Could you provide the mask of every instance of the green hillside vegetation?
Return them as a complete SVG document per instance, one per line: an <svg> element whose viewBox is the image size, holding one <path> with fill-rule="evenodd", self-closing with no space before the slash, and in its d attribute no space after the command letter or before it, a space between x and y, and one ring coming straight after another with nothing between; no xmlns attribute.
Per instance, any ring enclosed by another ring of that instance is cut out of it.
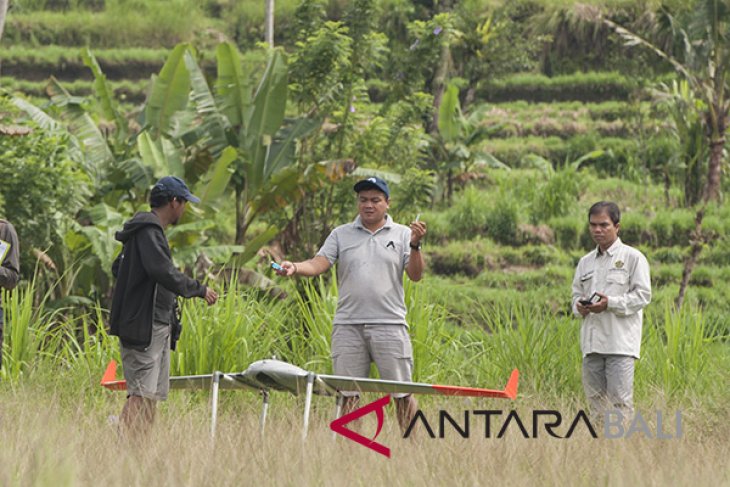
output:
<svg viewBox="0 0 730 487"><path fill-rule="evenodd" d="M41 105L47 98L48 80L36 81L18 80L17 78L3 77L0 80L0 87L11 93L18 92L35 99ZM149 79L142 79L140 80L131 80L111 81L110 85L116 98L121 102L126 102L139 104L144 101L146 94L146 90L150 84ZM70 92L80 96L87 96L93 93L93 81L80 79L69 82L64 82L63 86Z"/></svg>
<svg viewBox="0 0 730 487"><path fill-rule="evenodd" d="M283 280L272 273L269 262L311 258L332 229L356 216L352 184L366 175L377 174L390 182L392 218L406 224L417 216L429 226L423 249L428 269L422 283L405 282L417 381L491 386L501 384L512 367L522 371L519 408L583 408L577 321L570 308L571 284L578 259L594 247L587 226L587 208L600 199L618 202L622 212L620 238L643 252L650 262L653 298L645 313L642 355L636 370L636 407L687 411L689 442L719 455L727 452L725 410L730 359L730 204L728 200L728 114L713 104L710 64L699 62L708 51L727 58L729 44L701 37L713 29L695 29L705 3L610 0L577 5L554 1L276 0L275 49L263 44L264 2L256 0L26 0L11 4L0 46L0 214L14 222L21 238L23 283L2 297L8 323L0 391L14 410L36 389L56 390L63 406L87 397L85 422L101 425L114 400L96 385L108 360L120 358L117 341L106 333L113 280L109 266L120 249L113 233L135 212L146 208L150 185L163 174L181 175L202 199L169 234L176 264L222 292L217 306L186 301L180 350L172 355L173 374L201 374L216 370L243 370L250 362L272 355L321 373L331 372L329 340L338 293L333 272L314 280ZM203 432L206 394L173 397L170 408ZM252 415L260 398L224 397L221 412L229 420ZM613 22L672 52L674 66L627 33L620 36ZM607 484L628 483L628 477L598 478L576 465L574 477ZM730 7L715 16L721 41L729 39ZM314 423L325 430L329 404L316 408ZM533 449L514 444L509 458L529 458ZM67 484L90 482L71 466ZM0 484L6 468L15 458L0 456ZM547 483L570 483L557 474L544 477ZM300 405L295 398L281 399L288 410ZM425 409L443 407L441 402L423 399ZM255 424L244 424L246 435L256 436ZM524 474L526 468L507 458L509 466ZM18 436L0 420L0 433ZM309 483L328 483L310 471ZM476 402L463 408L498 407ZM692 455L690 464L707 466Z"/></svg>
<svg viewBox="0 0 730 487"><path fill-rule="evenodd" d="M289 52L291 67L289 116L305 110L322 118L330 128L319 133L299 162L352 157L362 166L405 175L403 201L423 189L426 193L402 208L394 204L395 217L407 218L422 210L431 223L431 239L443 246L434 250L432 270L445 275L464 274L474 276L512 266L574 265L576 254L592 245L583 225L585 208L595 199L615 199L627 210L623 224L624 238L679 265L690 243L695 213L685 205L691 182L688 167L676 154L684 148L671 104L665 101L678 77L660 61L624 47L604 29L591 29L587 20L574 17L569 8L553 2L467 2L449 11L406 2L366 1L349 6L341 2L276 2L276 42ZM252 82L267 56L261 45L262 2L139 2L124 0L62 2L34 0L13 6L8 16L0 59L4 76L0 82L6 93L28 95L53 117L71 121L68 103L78 103L108 135L112 112L98 79L103 74L109 93L128 112L126 126L138 126L137 107L150 97L154 77L179 41L193 42L196 60L210 82L216 75L215 45L223 38L230 38L243 50L241 61L247 84ZM458 162L441 160L423 123L432 115L435 77L441 45L451 46L453 84L458 85L463 113L478 120L473 128L479 137L462 132L463 139L439 142ZM140 203L143 178L133 167L138 158L134 137L117 130L105 156L124 162L119 168L135 181L113 183L132 192L123 198ZM704 226L712 243L700 262L720 258L727 211L722 207L709 210ZM340 213L316 216L324 228L351 215L337 192L330 201ZM601 5L631 20L651 4L617 3ZM255 231L266 233L267 224L286 225L293 213L282 207L267 216ZM464 239L491 241L500 249L494 254L473 255ZM603 62L580 45L571 50L565 40L592 37L594 51L607 53ZM226 245L240 232L225 222L210 243ZM314 249L323 236L314 231L302 242L293 242L294 253ZM90 204L111 204L115 191L97 189ZM477 154L487 153L512 171L490 169ZM201 166L202 154L182 136L178 141ZM82 46L89 46L101 71L95 73L84 58ZM353 43L375 55L366 62L352 55ZM70 151L59 158L75 160L97 154L90 148L80 154ZM664 271L660 283L676 284L677 270ZM576 172L568 167L585 155L591 155ZM8 100L5 119L19 116ZM61 243L58 236L48 235L42 244ZM528 44L536 36L544 45L542 50ZM319 73L311 60L330 64ZM636 66L643 64L643 76L636 76ZM414 165L424 172L403 172ZM353 102L337 102L346 94Z"/></svg>
<svg viewBox="0 0 730 487"><path fill-rule="evenodd" d="M159 47L170 48L179 42L192 39L193 33L202 31L208 26L195 2L186 0L176 0L172 2L109 2L108 7L100 11L91 11L82 9L62 11L45 11L41 8L37 10L29 8L16 12L10 11L3 40L4 45L22 45L37 46L41 45L76 46L86 45L101 48L144 47Z"/></svg>
<svg viewBox="0 0 730 487"><path fill-rule="evenodd" d="M488 81L479 85L477 93L481 97L490 101L498 101L529 100L533 102L556 102L573 100L587 102L613 100L628 100L641 85L641 81L617 72L577 72L570 74L559 75L551 77L529 73L519 73ZM674 78L671 73L657 78L651 81L658 82Z"/></svg>

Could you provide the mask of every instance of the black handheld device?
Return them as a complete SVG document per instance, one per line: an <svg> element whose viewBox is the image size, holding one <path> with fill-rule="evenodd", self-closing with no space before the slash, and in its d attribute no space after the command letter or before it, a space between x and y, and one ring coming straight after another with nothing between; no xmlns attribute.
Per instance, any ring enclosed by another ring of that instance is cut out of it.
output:
<svg viewBox="0 0 730 487"><path fill-rule="evenodd" d="M587 306L598 303L601 299L601 297L595 292L587 299L580 299L578 302L584 306Z"/></svg>

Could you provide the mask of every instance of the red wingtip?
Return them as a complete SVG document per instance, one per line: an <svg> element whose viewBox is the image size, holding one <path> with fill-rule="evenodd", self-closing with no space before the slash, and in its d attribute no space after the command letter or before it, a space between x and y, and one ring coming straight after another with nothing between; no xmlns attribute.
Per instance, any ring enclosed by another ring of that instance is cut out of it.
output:
<svg viewBox="0 0 730 487"><path fill-rule="evenodd" d="M504 390L493 390L467 387L455 386L433 385L432 388L441 394L453 396L486 397L503 398L515 400L517 396L519 373L518 369L514 369L506 385Z"/></svg>
<svg viewBox="0 0 730 487"><path fill-rule="evenodd" d="M519 373L518 369L514 369L512 372L510 377L504 390L504 392L510 399L515 400L517 396L519 377Z"/></svg>
<svg viewBox="0 0 730 487"><path fill-rule="evenodd" d="M122 380L117 380L116 377L117 364L115 360L111 360L107 366L102 378L100 385L107 388L111 390L126 390L126 381Z"/></svg>
<svg viewBox="0 0 730 487"><path fill-rule="evenodd" d="M101 385L104 385L106 383L112 382L116 380L116 374L117 364L115 360L110 360L104 373L101 381Z"/></svg>

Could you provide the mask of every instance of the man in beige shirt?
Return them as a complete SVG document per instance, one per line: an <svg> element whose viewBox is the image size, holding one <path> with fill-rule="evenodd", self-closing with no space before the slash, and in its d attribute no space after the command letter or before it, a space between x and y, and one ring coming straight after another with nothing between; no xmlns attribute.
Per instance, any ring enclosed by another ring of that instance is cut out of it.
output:
<svg viewBox="0 0 730 487"><path fill-rule="evenodd" d="M572 286L572 307L574 314L583 319L580 334L581 349L583 356L583 386L595 418L600 419L607 409L619 409L627 418L633 414L633 384L635 360L639 358L642 332L642 310L651 300L651 285L648 261L640 251L622 243L618 235L620 227L620 212L616 203L603 201L595 204L589 209L589 223L591 235L598 247L579 260Z"/></svg>

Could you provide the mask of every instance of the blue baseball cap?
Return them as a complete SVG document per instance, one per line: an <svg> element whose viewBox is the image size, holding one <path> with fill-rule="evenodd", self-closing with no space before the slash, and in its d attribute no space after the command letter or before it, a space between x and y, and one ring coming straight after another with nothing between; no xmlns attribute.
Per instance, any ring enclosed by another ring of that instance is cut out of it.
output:
<svg viewBox="0 0 730 487"><path fill-rule="evenodd" d="M199 203L200 199L193 195L185 183L181 178L174 176L166 176L158 180L151 191L151 195L162 194L166 194L172 197L180 198L193 203Z"/></svg>
<svg viewBox="0 0 730 487"><path fill-rule="evenodd" d="M361 191L369 189L375 189L380 191L384 193L387 199L389 199L389 189L387 183L383 179L376 177L370 177L357 182L354 186L354 190L359 193Z"/></svg>

